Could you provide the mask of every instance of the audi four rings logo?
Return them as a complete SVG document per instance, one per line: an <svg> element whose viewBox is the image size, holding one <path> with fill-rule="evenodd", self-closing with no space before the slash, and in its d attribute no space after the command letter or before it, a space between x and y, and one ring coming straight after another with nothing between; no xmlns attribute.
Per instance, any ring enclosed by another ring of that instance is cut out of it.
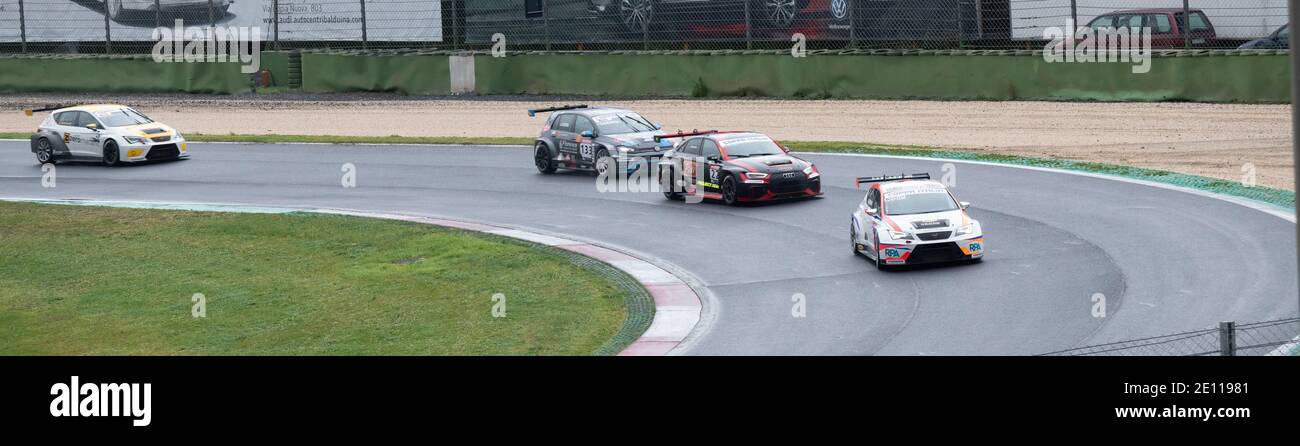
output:
<svg viewBox="0 0 1300 446"><path fill-rule="evenodd" d="M836 19L842 19L846 17L847 13L847 0L832 0L830 7L831 7L831 12Z"/></svg>

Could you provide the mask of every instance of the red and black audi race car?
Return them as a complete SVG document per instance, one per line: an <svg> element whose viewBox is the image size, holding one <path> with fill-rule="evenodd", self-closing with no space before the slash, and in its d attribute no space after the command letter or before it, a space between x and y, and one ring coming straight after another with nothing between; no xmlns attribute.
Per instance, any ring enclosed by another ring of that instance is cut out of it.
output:
<svg viewBox="0 0 1300 446"><path fill-rule="evenodd" d="M706 199L720 200L727 204L768 201L793 198L822 196L821 176L813 163L790 155L784 146L764 134L753 132L728 132L707 131L658 135L656 139L683 138L672 150L665 152L659 164L663 191L668 199L681 199L684 194L699 195Z"/></svg>

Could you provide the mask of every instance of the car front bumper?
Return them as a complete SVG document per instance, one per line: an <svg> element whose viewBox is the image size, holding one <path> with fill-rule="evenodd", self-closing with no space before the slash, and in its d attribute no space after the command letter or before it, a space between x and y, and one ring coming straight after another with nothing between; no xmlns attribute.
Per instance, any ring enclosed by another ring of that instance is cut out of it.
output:
<svg viewBox="0 0 1300 446"><path fill-rule="evenodd" d="M125 144L118 151L123 162L138 162L189 158L188 143L183 139L174 139L161 142L147 141L142 144Z"/></svg>
<svg viewBox="0 0 1300 446"><path fill-rule="evenodd" d="M986 249L983 235L968 238L933 241L925 241L901 244L897 243L880 243L880 250L877 254L884 264L891 265L909 265L952 262L982 258Z"/></svg>
<svg viewBox="0 0 1300 446"><path fill-rule="evenodd" d="M124 0L122 3L123 8L134 11L153 11L160 9L163 11L170 11L186 9L195 9L212 7L216 9L222 9L234 3L233 0L196 0L159 0L156 2L153 0Z"/></svg>
<svg viewBox="0 0 1300 446"><path fill-rule="evenodd" d="M814 197L822 195L820 175L812 178L803 177L796 180L775 182L771 181L763 182L740 182L737 200L744 202L761 202L795 198Z"/></svg>

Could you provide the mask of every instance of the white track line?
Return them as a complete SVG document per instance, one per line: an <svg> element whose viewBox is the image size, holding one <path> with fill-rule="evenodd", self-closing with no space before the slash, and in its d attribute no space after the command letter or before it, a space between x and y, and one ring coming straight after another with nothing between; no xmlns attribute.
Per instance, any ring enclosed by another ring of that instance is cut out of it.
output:
<svg viewBox="0 0 1300 446"><path fill-rule="evenodd" d="M1294 211L1259 201L1182 186L1165 183L1130 178L1114 175L1063 169L993 162L927 157L868 154L838 153L803 152L793 152L802 155L826 156L869 157L959 163L1010 168L1030 170L1053 173L1081 176L1140 185L1187 193L1209 198L1230 202L1278 217L1296 224L1296 215Z"/></svg>

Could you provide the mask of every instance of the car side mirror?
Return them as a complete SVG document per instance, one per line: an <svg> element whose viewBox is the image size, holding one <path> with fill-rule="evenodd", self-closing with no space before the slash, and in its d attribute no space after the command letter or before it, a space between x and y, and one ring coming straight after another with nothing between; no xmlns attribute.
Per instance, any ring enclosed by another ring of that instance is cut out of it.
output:
<svg viewBox="0 0 1300 446"><path fill-rule="evenodd" d="M590 138L596 137L595 136L594 132L590 130L582 131L580 135L583 137Z"/></svg>
<svg viewBox="0 0 1300 446"><path fill-rule="evenodd" d="M713 162L719 162L721 161L721 157L717 155L711 155L707 157L707 160Z"/></svg>
<svg viewBox="0 0 1300 446"><path fill-rule="evenodd" d="M98 125L95 123L88 123L90 124L86 124L85 128L96 131L98 131Z"/></svg>
<svg viewBox="0 0 1300 446"><path fill-rule="evenodd" d="M964 201L959 203L960 207L962 210L966 210L970 207L970 203Z"/></svg>

